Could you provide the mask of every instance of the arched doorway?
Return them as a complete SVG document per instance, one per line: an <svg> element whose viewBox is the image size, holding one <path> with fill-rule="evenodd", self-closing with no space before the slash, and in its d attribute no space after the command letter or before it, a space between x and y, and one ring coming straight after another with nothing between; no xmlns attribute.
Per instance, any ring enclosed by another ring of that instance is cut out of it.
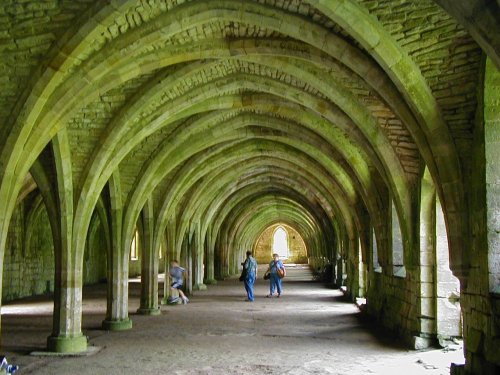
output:
<svg viewBox="0 0 500 375"><path fill-rule="evenodd" d="M273 253L278 253L283 261L287 263L308 264L308 254L306 246L300 234L292 227L283 223L277 223L266 228L257 239L254 246L254 254L256 259L259 264L264 264L270 261Z"/></svg>
<svg viewBox="0 0 500 375"><path fill-rule="evenodd" d="M282 226L278 226L274 232L273 239L273 244L272 248L273 250L273 254L275 253L279 255L280 259L284 260L288 259L289 255L288 236L287 232Z"/></svg>

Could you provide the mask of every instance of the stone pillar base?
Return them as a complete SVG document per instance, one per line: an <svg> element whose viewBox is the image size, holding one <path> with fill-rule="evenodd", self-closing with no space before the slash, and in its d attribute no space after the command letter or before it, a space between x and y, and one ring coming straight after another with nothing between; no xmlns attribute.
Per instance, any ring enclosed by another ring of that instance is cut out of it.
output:
<svg viewBox="0 0 500 375"><path fill-rule="evenodd" d="M193 286L193 290L207 290L207 285L203 284L204 283L201 283L197 284Z"/></svg>
<svg viewBox="0 0 500 375"><path fill-rule="evenodd" d="M102 328L106 330L113 331L120 331L127 330L132 328L132 319L131 321L129 318L122 320L104 320L102 323Z"/></svg>
<svg viewBox="0 0 500 375"><path fill-rule="evenodd" d="M138 314L143 315L160 315L161 313L160 309L158 308L139 308L137 311Z"/></svg>
<svg viewBox="0 0 500 375"><path fill-rule="evenodd" d="M47 339L47 347L48 351L52 352L61 353L76 353L83 352L87 350L87 337L82 334L72 337L60 336L49 336Z"/></svg>
<svg viewBox="0 0 500 375"><path fill-rule="evenodd" d="M435 340L429 337L412 336L411 341L411 347L416 350L421 350L426 349L433 345L435 342Z"/></svg>
<svg viewBox="0 0 500 375"><path fill-rule="evenodd" d="M206 279L204 283L207 285L215 285L217 284L217 280L213 279L208 279L207 281Z"/></svg>

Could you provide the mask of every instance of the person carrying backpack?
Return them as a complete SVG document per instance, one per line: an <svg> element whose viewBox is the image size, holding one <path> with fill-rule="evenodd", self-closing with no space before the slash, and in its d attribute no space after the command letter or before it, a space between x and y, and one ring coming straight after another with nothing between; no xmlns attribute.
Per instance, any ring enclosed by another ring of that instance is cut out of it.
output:
<svg viewBox="0 0 500 375"><path fill-rule="evenodd" d="M282 279L286 274L286 270L283 262L279 258L279 254L273 254L273 260L269 264L268 270L265 272L270 274L270 294L267 295L268 299L272 297L276 287L277 293L277 297L279 298L282 292Z"/></svg>

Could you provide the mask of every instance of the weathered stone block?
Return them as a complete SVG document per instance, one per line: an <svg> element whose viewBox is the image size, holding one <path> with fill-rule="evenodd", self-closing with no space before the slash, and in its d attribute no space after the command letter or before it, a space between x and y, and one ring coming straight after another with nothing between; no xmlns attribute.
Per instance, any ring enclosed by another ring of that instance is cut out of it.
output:
<svg viewBox="0 0 500 375"><path fill-rule="evenodd" d="M431 346L432 345L432 341L431 339L417 336L413 336L412 339L412 347L416 350L420 350L425 349Z"/></svg>
<svg viewBox="0 0 500 375"><path fill-rule="evenodd" d="M423 318L421 319L420 320L420 327L419 331L423 334L430 335L435 335L436 331L436 323L434 319L431 319Z"/></svg>
<svg viewBox="0 0 500 375"><path fill-rule="evenodd" d="M435 302L433 298L422 298L418 297L417 302L419 305L421 310L420 314L423 316L430 317L434 318L435 314Z"/></svg>
<svg viewBox="0 0 500 375"><path fill-rule="evenodd" d="M435 296L435 287L433 283L426 283L422 282L421 285L420 291L420 295L421 297L430 298Z"/></svg>
<svg viewBox="0 0 500 375"><path fill-rule="evenodd" d="M484 338L484 334L480 331L473 328L469 328L467 331L467 337L466 335L467 340L466 342L467 346L467 350L473 353L481 353L482 351L482 347Z"/></svg>

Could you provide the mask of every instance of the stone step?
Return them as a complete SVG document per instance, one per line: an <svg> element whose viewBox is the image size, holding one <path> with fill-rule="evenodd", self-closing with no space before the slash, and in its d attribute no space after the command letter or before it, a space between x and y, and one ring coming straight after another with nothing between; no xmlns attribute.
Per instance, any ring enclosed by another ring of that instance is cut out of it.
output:
<svg viewBox="0 0 500 375"><path fill-rule="evenodd" d="M283 281L314 281L314 275L311 268L308 264L298 264L293 263L289 264L285 264L287 274ZM268 266L264 265L259 267L259 273L263 275Z"/></svg>

